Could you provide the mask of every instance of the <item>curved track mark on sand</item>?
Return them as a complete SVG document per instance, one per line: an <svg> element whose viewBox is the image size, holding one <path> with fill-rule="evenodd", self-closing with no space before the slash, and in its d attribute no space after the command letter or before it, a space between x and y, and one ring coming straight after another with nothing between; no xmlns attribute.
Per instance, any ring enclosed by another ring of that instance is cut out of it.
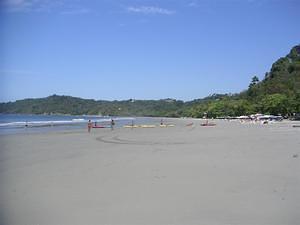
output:
<svg viewBox="0 0 300 225"><path fill-rule="evenodd" d="M184 142L166 142L148 141L139 141L133 140L123 139L118 136L115 136L109 137L102 136L95 139L104 143L115 144L133 145L178 145L187 144Z"/></svg>

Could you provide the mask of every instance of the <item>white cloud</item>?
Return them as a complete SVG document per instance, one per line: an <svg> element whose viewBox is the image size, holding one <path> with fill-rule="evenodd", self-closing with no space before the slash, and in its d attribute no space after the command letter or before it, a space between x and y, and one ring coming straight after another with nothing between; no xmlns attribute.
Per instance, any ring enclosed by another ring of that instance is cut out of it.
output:
<svg viewBox="0 0 300 225"><path fill-rule="evenodd" d="M129 6L131 7L127 7L127 11L133 13L150 14L158 14L167 15L171 15L177 12L173 11L175 10L164 9L164 8L149 6L145 6L135 7Z"/></svg>
<svg viewBox="0 0 300 225"><path fill-rule="evenodd" d="M54 12L66 15L71 14L83 14L88 13L91 11L89 9L82 7L84 6L79 5L79 1L65 0L4 0L1 5L1 0L0 1L0 5L5 6L2 8L8 12L30 12L49 13Z"/></svg>
<svg viewBox="0 0 300 225"><path fill-rule="evenodd" d="M198 7L199 5L200 4L196 1L192 1L188 3L188 6L191 7Z"/></svg>

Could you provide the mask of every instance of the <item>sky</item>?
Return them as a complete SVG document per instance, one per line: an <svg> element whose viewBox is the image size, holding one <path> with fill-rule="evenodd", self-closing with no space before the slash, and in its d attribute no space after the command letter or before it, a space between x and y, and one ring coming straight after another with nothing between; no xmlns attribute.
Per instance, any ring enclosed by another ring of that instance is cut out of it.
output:
<svg viewBox="0 0 300 225"><path fill-rule="evenodd" d="M277 59L288 54L291 48L300 43L300 0L125 0L0 0L0 103L27 98L40 98L55 94L100 100L155 99L173 98L187 101L207 96L214 93L237 93L246 89L254 75L262 79Z"/></svg>

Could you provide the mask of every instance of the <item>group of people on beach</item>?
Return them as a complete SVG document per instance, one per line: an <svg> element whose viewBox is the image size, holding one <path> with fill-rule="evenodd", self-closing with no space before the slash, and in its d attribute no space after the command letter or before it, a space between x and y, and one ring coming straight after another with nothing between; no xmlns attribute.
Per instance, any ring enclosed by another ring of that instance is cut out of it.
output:
<svg viewBox="0 0 300 225"><path fill-rule="evenodd" d="M92 128L93 128L93 122L91 120L89 120L87 126L89 134L90 133ZM110 125L112 131L114 129L115 121L112 119L111 118ZM95 124L95 128L97 128L97 122L94 122Z"/></svg>

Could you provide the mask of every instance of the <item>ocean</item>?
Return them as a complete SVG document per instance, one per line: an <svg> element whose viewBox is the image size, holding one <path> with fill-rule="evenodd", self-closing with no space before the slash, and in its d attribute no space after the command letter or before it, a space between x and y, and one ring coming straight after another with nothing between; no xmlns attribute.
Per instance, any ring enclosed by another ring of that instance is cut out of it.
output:
<svg viewBox="0 0 300 225"><path fill-rule="evenodd" d="M115 122L115 128L134 123L143 123L147 124L154 123L159 123L160 119L159 118L133 117L112 117L90 116L85 115L81 116L57 115L39 115L17 114L0 114L0 134L34 133L54 131L63 130L68 130L81 129L86 128L89 120L98 126L102 126L109 127L112 118Z"/></svg>

